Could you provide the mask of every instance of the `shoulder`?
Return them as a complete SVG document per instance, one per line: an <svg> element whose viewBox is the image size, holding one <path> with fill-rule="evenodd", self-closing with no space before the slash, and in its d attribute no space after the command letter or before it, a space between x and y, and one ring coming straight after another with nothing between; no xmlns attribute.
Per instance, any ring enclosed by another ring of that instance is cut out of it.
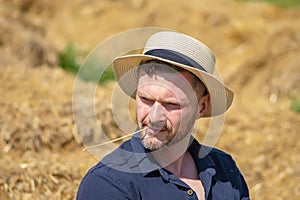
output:
<svg viewBox="0 0 300 200"><path fill-rule="evenodd" d="M113 169L106 166L101 163L99 163L89 170L82 180L78 189L77 196L77 200L86 200L103 198L108 200L119 199L134 199L133 195L125 181L126 179L120 180L119 176Z"/></svg>
<svg viewBox="0 0 300 200"><path fill-rule="evenodd" d="M198 154L204 154L206 158L205 158L206 163L209 163L209 166L214 168L216 171L217 175L221 175L220 176L224 175L228 175L229 172L235 172L235 173L239 172L238 168L235 161L233 159L231 155L219 149L202 145L200 149L200 153Z"/></svg>
<svg viewBox="0 0 300 200"><path fill-rule="evenodd" d="M213 160L215 171L216 169L215 180L219 182L230 182L233 188L237 189L238 190L241 197L249 197L249 194L248 187L244 178L234 159L233 159L231 155L221 150L214 148L210 151L210 152L208 156Z"/></svg>
<svg viewBox="0 0 300 200"><path fill-rule="evenodd" d="M133 199L134 194L133 190L129 187L130 177L126 171L128 168L126 164L126 153L123 152L124 148L128 150L129 146L128 142L126 142L117 149L108 155L89 170L83 178L78 189L77 195L77 199L96 199L102 197L105 199Z"/></svg>
<svg viewBox="0 0 300 200"><path fill-rule="evenodd" d="M128 160L132 157L133 153L132 148L130 141L131 140L128 140L120 145L119 147L112 152L107 155L99 162L88 171L87 175L91 174L100 177L104 175L113 178L113 175L117 174L121 174L121 172L125 172L128 171Z"/></svg>
<svg viewBox="0 0 300 200"><path fill-rule="evenodd" d="M200 159L201 161L207 163L209 166L214 167L226 167L224 168L236 167L236 164L231 155L219 149L212 147L203 145L196 142L193 142L197 145L193 145L193 151L197 152L198 155L197 155Z"/></svg>
<svg viewBox="0 0 300 200"><path fill-rule="evenodd" d="M226 152L219 149L214 148L213 147L209 153L209 155L213 160L214 162L218 162L215 164L221 165L219 164L229 167L229 166L232 167L236 167L236 164L231 155L227 153Z"/></svg>

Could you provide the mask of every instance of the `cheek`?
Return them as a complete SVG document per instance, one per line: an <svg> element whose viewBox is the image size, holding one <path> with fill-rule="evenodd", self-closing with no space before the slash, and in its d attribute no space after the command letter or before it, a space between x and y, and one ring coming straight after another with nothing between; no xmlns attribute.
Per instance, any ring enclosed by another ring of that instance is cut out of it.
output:
<svg viewBox="0 0 300 200"><path fill-rule="evenodd" d="M148 115L149 111L149 107L145 105L141 102L137 101L136 104L136 112L137 120L140 121L142 120Z"/></svg>
<svg viewBox="0 0 300 200"><path fill-rule="evenodd" d="M183 120L182 112L180 111L175 111L171 112L168 112L167 115L168 120L171 124L171 126L175 129L179 129L177 128L181 125L180 124Z"/></svg>
<svg viewBox="0 0 300 200"><path fill-rule="evenodd" d="M189 112L185 110L181 110L181 111L171 113L169 116L170 121L172 124L172 125L176 130L181 129L185 129L187 128L187 124L192 124L195 118L192 116L196 115L192 112Z"/></svg>

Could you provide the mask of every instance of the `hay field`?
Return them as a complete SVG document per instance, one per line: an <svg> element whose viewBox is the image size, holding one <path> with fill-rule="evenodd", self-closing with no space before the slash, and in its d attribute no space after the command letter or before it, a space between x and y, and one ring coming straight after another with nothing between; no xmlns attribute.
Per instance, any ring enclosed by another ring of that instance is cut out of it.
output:
<svg viewBox="0 0 300 200"><path fill-rule="evenodd" d="M58 65L58 54L70 41L87 52L106 38L125 30L141 27L165 27L189 34L203 41L215 52L219 70L225 83L235 90L236 96L232 107L227 114L224 128L216 146L232 154L248 182L252 199L265 200L300 199L300 145L299 141L300 115L291 108L293 103L299 103L300 91L300 10L280 8L263 3L244 3L228 0L191 0L187 2L179 0L150 1L142 0L76 0L72 1L16 0L9 1L0 0L0 199L74 199L79 182L85 173L97 160L87 153L82 151L83 147L78 137L72 111L72 95L75 76L62 70ZM98 88L97 114L102 127L113 134L117 130L109 109L109 102L100 98L109 95L114 83ZM202 139L201 133L197 136Z"/></svg>

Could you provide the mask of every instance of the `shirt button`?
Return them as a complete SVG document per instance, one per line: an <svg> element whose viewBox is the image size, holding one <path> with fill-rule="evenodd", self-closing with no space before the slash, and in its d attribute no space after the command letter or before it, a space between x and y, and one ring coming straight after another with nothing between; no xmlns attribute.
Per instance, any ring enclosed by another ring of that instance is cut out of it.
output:
<svg viewBox="0 0 300 200"><path fill-rule="evenodd" d="M193 195L193 190L191 189L190 188L187 192L188 195L191 196Z"/></svg>

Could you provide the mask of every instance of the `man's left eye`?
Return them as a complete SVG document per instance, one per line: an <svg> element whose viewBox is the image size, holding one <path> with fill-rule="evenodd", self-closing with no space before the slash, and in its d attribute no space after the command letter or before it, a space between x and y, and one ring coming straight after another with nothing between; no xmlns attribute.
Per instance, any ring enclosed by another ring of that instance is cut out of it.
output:
<svg viewBox="0 0 300 200"><path fill-rule="evenodd" d="M181 108L181 105L176 103L166 103L165 106L168 110L176 110Z"/></svg>

